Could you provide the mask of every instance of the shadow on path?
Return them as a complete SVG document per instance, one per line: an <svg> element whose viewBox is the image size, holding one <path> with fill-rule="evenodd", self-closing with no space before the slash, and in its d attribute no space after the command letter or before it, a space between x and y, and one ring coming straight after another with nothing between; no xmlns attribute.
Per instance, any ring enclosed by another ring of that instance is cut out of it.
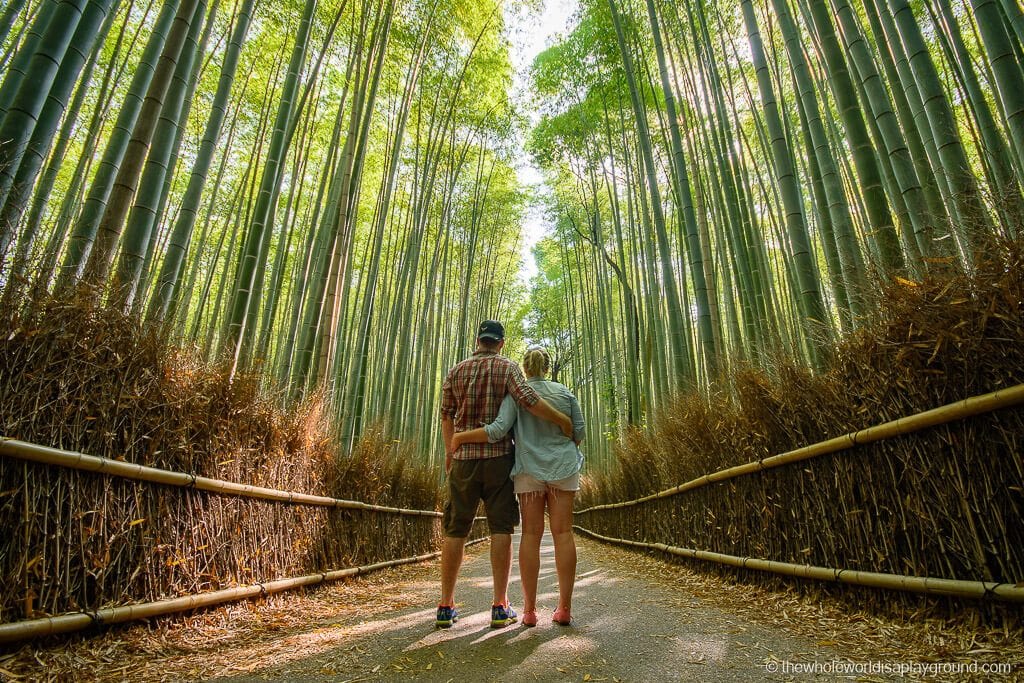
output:
<svg viewBox="0 0 1024 683"><path fill-rule="evenodd" d="M449 630L436 630L433 625L438 579L397 582L390 590L419 606L375 614L357 614L333 623L310 624L310 628L286 634L271 647L279 652L273 667L251 667L244 675L217 679L227 681L285 680L306 681L410 680L467 682L504 679L586 681L793 680L769 673L765 665L771 661L826 661L836 655L828 649L757 624L738 614L722 611L703 603L681 586L662 578L637 575L603 545L578 538L579 558L572 625L564 628L549 621L557 601L557 586L550 535L544 538L538 600L539 626L529 629L518 623L502 629L490 629L490 559L486 550L468 558L461 571L456 597L461 619ZM514 566L510 594L515 609L522 611L518 572Z"/></svg>

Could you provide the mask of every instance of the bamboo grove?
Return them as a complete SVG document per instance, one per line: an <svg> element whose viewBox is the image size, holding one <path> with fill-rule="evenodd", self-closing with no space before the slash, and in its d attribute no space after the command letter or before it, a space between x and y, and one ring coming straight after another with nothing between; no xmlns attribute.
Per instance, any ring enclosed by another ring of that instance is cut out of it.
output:
<svg viewBox="0 0 1024 683"><path fill-rule="evenodd" d="M542 114L529 143L549 179L548 209L555 233L537 248L543 267L539 290L561 313L567 376L578 387L598 430L620 435L676 390L703 386L739 362L761 363L780 351L824 368L836 339L859 326L879 282L896 280L910 286L937 269L969 270L994 240L1019 236L1024 162L1024 16L1016 0L687 0L582 0L573 29L537 58L531 74Z"/></svg>
<svg viewBox="0 0 1024 683"><path fill-rule="evenodd" d="M512 75L501 4L474 0L293 0L10 0L0 12L2 82L0 86L0 249L5 298L33 302L48 293L91 297L164 328L169 339L198 347L211 359L226 359L236 371L258 371L297 400L310 395L328 396L340 437L349 444L372 421L385 420L395 437L433 443L439 376L466 351L476 318L507 315L516 302L520 220L526 201L513 173L513 137L521 126L507 96Z"/></svg>
<svg viewBox="0 0 1024 683"><path fill-rule="evenodd" d="M469 350L474 323L496 316L553 349L558 377L578 393L591 425L591 462L607 463L612 442L678 391L705 386L740 362L759 363L782 351L823 369L837 338L858 328L882 280L913 284L938 269L970 270L994 240L1018 238L1024 206L1024 13L1016 0L580 0L570 28L537 57L530 73L536 124L526 131L527 111L513 103L508 14L521 5L493 0L7 0L0 10L0 276L3 298L29 306L49 294L88 296L164 328L168 337L287 388L288 399L326 396L343 440L350 444L371 422L437 456L436 407L442 373ZM532 195L516 175L524 143L547 183L539 193L552 229L534 248L538 272L527 288L519 284L521 229Z"/></svg>

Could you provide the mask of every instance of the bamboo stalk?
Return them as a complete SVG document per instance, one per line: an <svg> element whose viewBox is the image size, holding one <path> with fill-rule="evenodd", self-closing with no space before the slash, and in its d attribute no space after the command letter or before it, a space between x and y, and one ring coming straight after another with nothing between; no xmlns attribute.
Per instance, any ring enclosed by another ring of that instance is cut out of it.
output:
<svg viewBox="0 0 1024 683"><path fill-rule="evenodd" d="M186 488L191 488L221 494L306 505L371 511L412 516L442 517L443 513L436 511L404 509L295 492L291 492L219 480L156 468L42 446L5 437L0 437L0 455L34 462L99 473L130 479Z"/></svg>
<svg viewBox="0 0 1024 683"><path fill-rule="evenodd" d="M85 629L92 625L109 625L175 613L324 583L392 567L431 560L439 556L440 551L416 556L381 562L369 565L281 579L234 588L146 603L101 609L9 623L0 625L0 643L11 643L45 636L69 633ZM467 546L486 541L487 537L466 542Z"/></svg>
<svg viewBox="0 0 1024 683"><path fill-rule="evenodd" d="M1024 602L1024 587L1013 584L911 576L795 564L671 546L660 543L650 543L604 536L574 524L574 529L597 540L632 547L659 551L682 557L795 577L843 583L868 587L945 596L977 599L987 597L1012 602Z"/></svg>
<svg viewBox="0 0 1024 683"><path fill-rule="evenodd" d="M632 500L593 506L573 513L578 515L595 511L629 507L650 501L669 497L714 483L765 470L849 449L853 447L911 433L957 420L971 417L1024 403L1024 383L1004 389L969 398L910 416L901 418L763 459L724 469L705 475L668 489Z"/></svg>

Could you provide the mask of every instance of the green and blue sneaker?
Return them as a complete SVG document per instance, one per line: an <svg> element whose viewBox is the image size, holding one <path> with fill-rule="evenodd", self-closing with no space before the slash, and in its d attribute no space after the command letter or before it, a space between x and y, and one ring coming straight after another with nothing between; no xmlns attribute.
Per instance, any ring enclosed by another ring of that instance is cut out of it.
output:
<svg viewBox="0 0 1024 683"><path fill-rule="evenodd" d="M504 605L493 605L491 612L491 628L502 628L517 621L517 614L507 603Z"/></svg>
<svg viewBox="0 0 1024 683"><path fill-rule="evenodd" d="M450 628L458 619L458 614L456 608L453 606L449 606L439 605L437 609L435 624L436 628Z"/></svg>

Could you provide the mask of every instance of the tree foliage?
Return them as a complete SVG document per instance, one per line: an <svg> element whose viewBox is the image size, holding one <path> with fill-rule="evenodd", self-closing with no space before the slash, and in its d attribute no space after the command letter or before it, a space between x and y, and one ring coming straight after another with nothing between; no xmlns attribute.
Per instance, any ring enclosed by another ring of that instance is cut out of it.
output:
<svg viewBox="0 0 1024 683"><path fill-rule="evenodd" d="M0 11L0 281L5 299L31 307L47 296L81 289L236 367L257 369L290 400L321 391L330 400L339 437L349 444L373 422L437 455L436 413L441 376L469 350L476 321L494 316L554 350L560 377L582 396L593 432L619 437L677 391L705 386L740 360L759 364L782 350L817 368L827 367L836 338L860 326L879 281L913 281L939 269L970 271L993 238L1017 236L1024 211L1022 13L1013 0L691 0L580 0L570 28L537 57L530 70L535 121L514 105L507 4L501 0L284 0L18 0ZM516 173L524 146L545 174L544 205L551 231L534 249L539 275L526 286L518 280L523 223L533 200Z"/></svg>

